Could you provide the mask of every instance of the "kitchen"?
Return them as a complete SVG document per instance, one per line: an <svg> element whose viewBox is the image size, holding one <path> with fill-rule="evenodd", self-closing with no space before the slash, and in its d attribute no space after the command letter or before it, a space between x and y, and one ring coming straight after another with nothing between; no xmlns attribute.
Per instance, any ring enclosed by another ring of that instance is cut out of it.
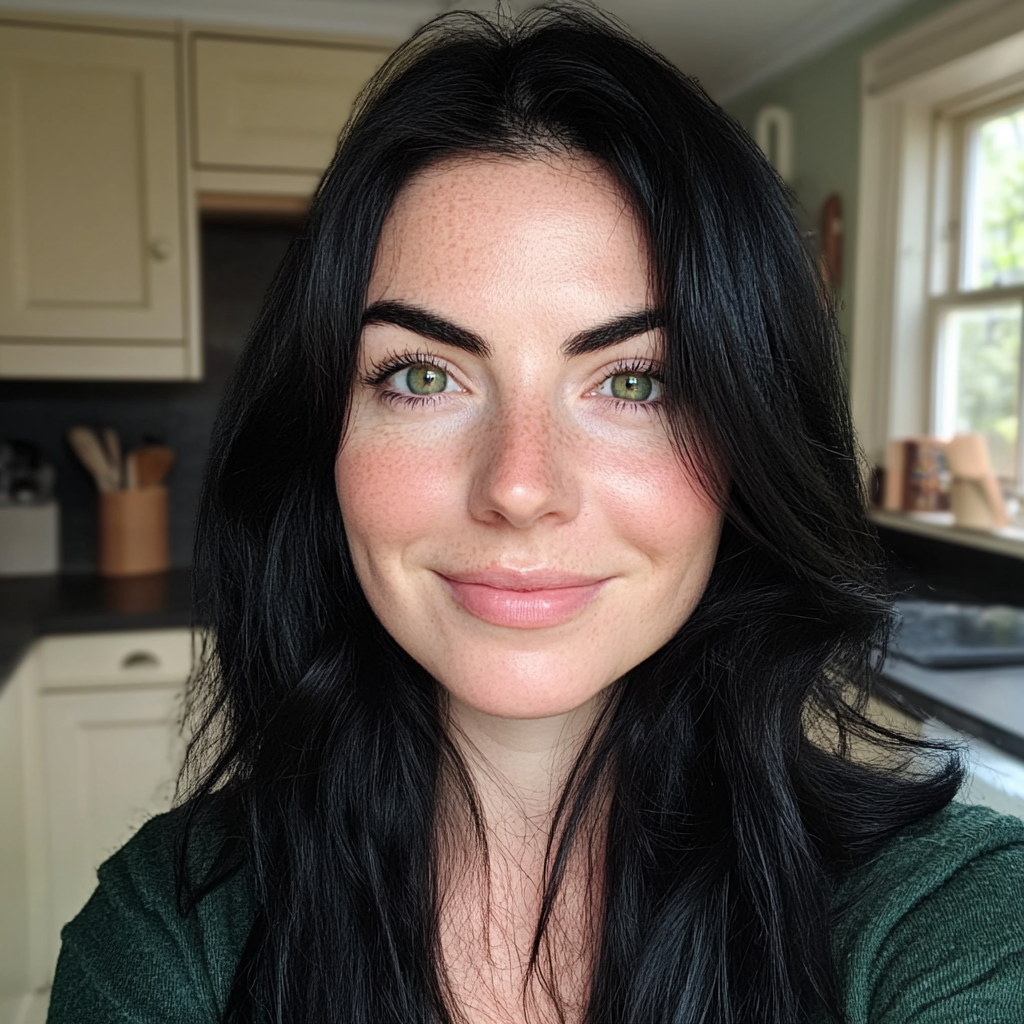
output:
<svg viewBox="0 0 1024 1024"><path fill-rule="evenodd" d="M191 659L187 579L191 526L205 448L219 394L263 291L294 231L345 114L332 105L351 97L388 50L388 33L314 32L304 26L126 21L98 8L99 22L40 10L21 16L0 12L9 40L3 64L38 47L60 66L60 40L97 42L97 53L133 75L157 74L156 109L139 123L122 103L119 139L92 155L90 124L69 101L82 87L71 80L29 95L34 124L65 129L58 144L39 131L40 163L61 168L50 181L29 163L9 192L0 237L26 230L19 211L38 213L13 279L44 266L36 302L13 312L0 341L0 436L32 440L54 461L61 516L61 574L5 580L0 588L9 679L0 703L0 778L22 780L0 793L5 821L25 821L23 833L5 832L4 905L9 908L0 948L12 1013L25 1014L24 990L45 991L59 926L88 890L96 850L110 849L143 814L164 805L167 776L177 754L173 710ZM117 428L122 448L167 444L178 459L167 477L170 504L167 573L98 577L96 498L93 481L65 444L65 433L75 425ZM815 133L812 119L765 94L785 85L786 75L777 71L725 100L752 132L766 106L792 110L794 137L785 142L787 118L774 116L774 154L781 171L787 146L795 148L790 171L809 220L833 190L842 193L852 223L858 193L847 177L798 180L814 166L799 146ZM979 554L943 592L1010 604L1020 591L1013 537L1006 536L988 565ZM905 530L890 526L886 539L916 582L939 587L929 574L949 570L948 540L908 552ZM837 45L867 49L943 5L915 3L902 7ZM101 182L99 198L62 207L54 198L74 196L77 179ZM158 195L168 182L139 179L140 167L179 174L160 206ZM961 707L959 720L934 699L927 711L956 725L978 725ZM117 277L77 273L92 261L125 268ZM121 250L90 257L96 238L110 234ZM71 278L51 256L57 250L80 259ZM847 285L843 315L857 345L851 312L860 308ZM123 167L124 152L152 154L128 175ZM1006 750L1004 734L978 728L982 741ZM907 684L908 704L922 708L921 692ZM74 156L51 159L73 138ZM98 290L102 301L81 292L83 279ZM112 216L128 218L115 232L108 231ZM146 56L112 46L127 40ZM140 223L139 210L150 200L156 205ZM854 109L846 139L857 140ZM829 60L827 46L812 59Z"/></svg>

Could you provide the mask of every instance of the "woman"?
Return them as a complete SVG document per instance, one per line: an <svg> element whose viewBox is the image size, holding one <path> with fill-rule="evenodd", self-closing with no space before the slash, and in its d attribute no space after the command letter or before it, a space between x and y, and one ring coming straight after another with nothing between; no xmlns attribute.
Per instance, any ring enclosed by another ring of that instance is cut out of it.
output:
<svg viewBox="0 0 1024 1024"><path fill-rule="evenodd" d="M949 804L961 777L954 761L871 726L859 715L887 618L877 549L866 524L832 311L789 213L786 191L750 141L688 78L595 15L555 6L508 25L466 15L441 18L397 52L366 92L262 311L222 409L201 512L196 574L200 614L217 640L195 689L190 794L180 809L152 822L101 869L98 893L66 931L49 1019L322 1022L718 1022L1011 1020L1021 1015L1023 829L1017 821ZM869 737L891 755L885 770L849 758L849 737Z"/></svg>

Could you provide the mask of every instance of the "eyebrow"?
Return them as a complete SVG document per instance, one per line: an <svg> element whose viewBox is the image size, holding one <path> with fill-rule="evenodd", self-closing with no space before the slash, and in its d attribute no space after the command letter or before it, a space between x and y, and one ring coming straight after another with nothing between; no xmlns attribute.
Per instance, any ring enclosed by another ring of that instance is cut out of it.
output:
<svg viewBox="0 0 1024 1024"><path fill-rule="evenodd" d="M649 309L623 315L575 335L563 347L563 351L566 356L575 356L601 350L664 326L664 315L658 310Z"/></svg>
<svg viewBox="0 0 1024 1024"><path fill-rule="evenodd" d="M391 300L374 303L365 312L362 322L364 326L370 324L390 324L410 331L426 338L461 349L484 359L490 355L490 348L484 339L475 333L442 317L418 307L403 302ZM649 309L622 315L573 336L562 347L563 354L570 357L600 350L664 326L664 316L659 310Z"/></svg>
<svg viewBox="0 0 1024 1024"><path fill-rule="evenodd" d="M421 336L455 347L484 358L490 355L490 347L479 335L444 318L415 306L397 301L376 302L368 308L363 317L363 324L389 324L408 330Z"/></svg>

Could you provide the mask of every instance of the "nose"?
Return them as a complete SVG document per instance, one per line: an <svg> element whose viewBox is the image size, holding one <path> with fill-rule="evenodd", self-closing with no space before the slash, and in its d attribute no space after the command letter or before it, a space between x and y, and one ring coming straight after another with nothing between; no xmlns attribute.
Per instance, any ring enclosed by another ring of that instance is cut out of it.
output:
<svg viewBox="0 0 1024 1024"><path fill-rule="evenodd" d="M575 518L579 511L580 495L567 428L556 423L556 418L549 409L519 407L502 412L489 427L475 454L474 477L470 495L470 513L479 521L495 524L506 523L516 528L525 529L541 521L562 522Z"/></svg>

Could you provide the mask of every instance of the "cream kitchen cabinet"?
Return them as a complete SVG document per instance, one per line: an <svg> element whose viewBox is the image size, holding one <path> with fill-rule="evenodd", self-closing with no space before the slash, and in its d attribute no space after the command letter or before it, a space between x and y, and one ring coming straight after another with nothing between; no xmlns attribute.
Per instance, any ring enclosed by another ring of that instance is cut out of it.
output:
<svg viewBox="0 0 1024 1024"><path fill-rule="evenodd" d="M147 818L169 807L184 748L179 728L182 694L191 667L192 637L186 629L148 632L51 637L38 642L0 693L0 896L0 1024L42 1019L60 940L60 929L84 904L96 883L95 868Z"/></svg>
<svg viewBox="0 0 1024 1024"><path fill-rule="evenodd" d="M190 278L190 236L183 145L180 41L174 37L0 21L0 377L184 379L202 375L191 311L194 290Z"/></svg>
<svg viewBox="0 0 1024 1024"><path fill-rule="evenodd" d="M202 377L198 275L198 222L201 211L301 215L328 163L356 95L393 48L387 41L242 30L220 31L180 22L111 19L0 11L0 378L187 380Z"/></svg>
<svg viewBox="0 0 1024 1024"><path fill-rule="evenodd" d="M368 45L330 45L262 39L236 39L198 34L193 37L193 54L196 163L200 168L320 175L326 169L357 94L387 57L389 49Z"/></svg>

